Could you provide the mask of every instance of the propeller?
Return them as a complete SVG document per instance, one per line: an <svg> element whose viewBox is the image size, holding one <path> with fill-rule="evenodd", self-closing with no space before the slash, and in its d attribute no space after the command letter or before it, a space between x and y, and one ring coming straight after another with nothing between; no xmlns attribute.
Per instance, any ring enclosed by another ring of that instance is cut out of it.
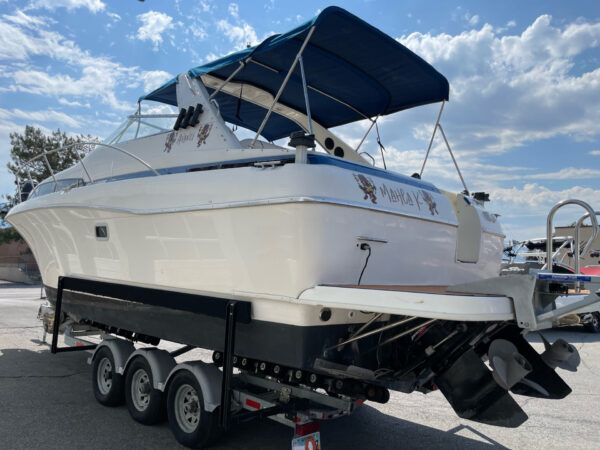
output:
<svg viewBox="0 0 600 450"><path fill-rule="evenodd" d="M493 372L493 376L496 382L503 388L508 390L516 384L522 381L526 375L532 371L532 367L528 361L519 353L515 345L510 341L503 339L495 339L490 345L488 351L488 356Z"/></svg>
<svg viewBox="0 0 600 450"><path fill-rule="evenodd" d="M570 371L575 372L581 361L580 355L575 347L567 342L562 338L558 339L552 344L540 333L540 335L544 344L545 350L541 357L547 365L553 368L559 367L559 368Z"/></svg>

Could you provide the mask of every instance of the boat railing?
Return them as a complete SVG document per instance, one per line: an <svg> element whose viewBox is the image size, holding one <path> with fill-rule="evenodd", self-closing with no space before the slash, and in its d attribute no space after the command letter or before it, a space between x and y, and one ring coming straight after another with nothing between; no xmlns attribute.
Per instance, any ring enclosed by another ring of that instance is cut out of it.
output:
<svg viewBox="0 0 600 450"><path fill-rule="evenodd" d="M156 176L160 175L151 165L136 155L128 151L114 145L90 141L80 141L66 146L62 146L51 150L46 150L18 166L15 175L17 179L18 199L17 204L21 201L22 197L21 186L21 181L19 178L19 173L26 172L32 182L34 181L31 171L29 167L33 162L40 160L45 164L52 178L55 189L58 181L49 161L48 155L56 153L63 152L72 148L90 146L84 153L88 153L95 149L100 148L117 151L135 160L147 168ZM95 181L90 174L79 152L75 151L74 153L84 172L88 180L87 184L94 184Z"/></svg>
<svg viewBox="0 0 600 450"><path fill-rule="evenodd" d="M553 221L555 213L560 209L568 205L575 205L582 206L588 213L581 217L577 223L575 229L575 248L573 253L575 273L579 273L579 260L580 256L579 245L579 227L584 220L589 217L592 223L592 232L590 237L584 247L585 253L597 235L599 227L596 217L597 214L591 206L586 202L576 199L569 199L557 203L550 211L547 217L546 250L546 264L541 268L549 270L551 274L553 270L553 262L562 248L562 245L556 252L552 253L553 231Z"/></svg>
<svg viewBox="0 0 600 450"><path fill-rule="evenodd" d="M593 227L595 219L597 223L595 216L600 216L600 211L595 211L594 214L587 213L582 216L576 223L574 232L574 236L575 244L574 253L576 256L574 264L575 273L579 273L580 269L580 256L585 255L589 249L598 233L599 228L596 222L596 227ZM582 249L580 251L580 243L579 238L580 232L580 228L582 224L586 219L593 217L592 224L593 229L590 237Z"/></svg>
<svg viewBox="0 0 600 450"><path fill-rule="evenodd" d="M362 156L364 155L371 159L372 163L373 166L377 165L376 164L374 157L367 152L365 151L361 152L358 154Z"/></svg>

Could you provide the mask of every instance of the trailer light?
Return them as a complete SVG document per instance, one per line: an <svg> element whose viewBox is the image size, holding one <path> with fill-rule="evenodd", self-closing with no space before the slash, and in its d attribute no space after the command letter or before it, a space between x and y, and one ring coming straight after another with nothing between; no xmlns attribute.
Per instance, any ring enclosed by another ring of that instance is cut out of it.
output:
<svg viewBox="0 0 600 450"><path fill-rule="evenodd" d="M296 435L299 436L305 436L316 432L320 430L320 422L318 421L312 421L312 422L301 424L296 425Z"/></svg>

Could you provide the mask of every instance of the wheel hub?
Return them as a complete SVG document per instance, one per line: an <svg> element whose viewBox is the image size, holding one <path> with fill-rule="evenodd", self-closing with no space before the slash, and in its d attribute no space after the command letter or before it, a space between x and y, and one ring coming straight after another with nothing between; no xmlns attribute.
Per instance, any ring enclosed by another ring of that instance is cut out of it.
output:
<svg viewBox="0 0 600 450"><path fill-rule="evenodd" d="M144 369L139 369L132 375L131 390L131 396L133 404L137 410L142 411L148 408L150 401L151 385L149 376Z"/></svg>
<svg viewBox="0 0 600 450"><path fill-rule="evenodd" d="M96 379L97 381L97 386L99 390L102 395L107 395L110 391L112 387L112 369L113 369L111 361L107 357L103 357L98 366Z"/></svg>
<svg viewBox="0 0 600 450"><path fill-rule="evenodd" d="M201 412L200 403L196 390L191 386L186 383L178 388L175 398L175 414L178 426L184 431L188 433L195 431L200 421L200 416Z"/></svg>

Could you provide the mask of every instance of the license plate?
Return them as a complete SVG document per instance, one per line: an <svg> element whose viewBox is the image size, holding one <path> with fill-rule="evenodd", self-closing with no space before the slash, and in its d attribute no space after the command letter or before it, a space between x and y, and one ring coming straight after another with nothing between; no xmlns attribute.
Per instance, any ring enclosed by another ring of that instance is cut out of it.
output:
<svg viewBox="0 0 600 450"><path fill-rule="evenodd" d="M292 442L292 450L322 450L320 439L320 432L316 432L311 434L293 439Z"/></svg>

